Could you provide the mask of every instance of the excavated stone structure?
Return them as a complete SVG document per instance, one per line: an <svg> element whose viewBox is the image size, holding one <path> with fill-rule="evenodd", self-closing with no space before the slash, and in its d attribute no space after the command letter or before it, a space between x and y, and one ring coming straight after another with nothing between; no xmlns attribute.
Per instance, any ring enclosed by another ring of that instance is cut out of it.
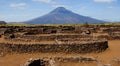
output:
<svg viewBox="0 0 120 66"><path fill-rule="evenodd" d="M101 38L95 38L92 34L94 32L92 32L93 30L91 29L92 27L89 28L76 26L44 26L0 26L1 35L1 38L5 39L1 42L0 43L0 50L2 54L15 53L53 53L59 52L68 53L85 53L96 52L100 52L104 51L108 48L108 44L107 40L102 40L100 39L103 37L97 36Z"/></svg>
<svg viewBox="0 0 120 66"><path fill-rule="evenodd" d="M48 58L44 58L32 59L32 58L27 61L23 66L59 66L63 65L59 63L66 63L71 62L74 63L72 62L79 63L84 63L82 62L87 63L89 62L96 63L97 66L97 62L98 60L96 58L92 57L85 57L79 56L77 57L56 57Z"/></svg>
<svg viewBox="0 0 120 66"><path fill-rule="evenodd" d="M109 48L107 39L108 40L119 40L120 38L120 28L119 26L113 27L115 26L104 26L104 25L101 27L97 26L95 27L91 26L87 27L81 26L64 26L60 25L62 26L0 26L0 40L3 40L1 41L0 42L0 56L3 56L9 54L21 54L43 53L78 53L76 54L83 53L97 53L105 51L108 47ZM95 58L91 57L78 57L74 56L76 57L60 57L42 58L35 59L29 58L31 59L22 66L56 66L56 65L60 66L60 63L69 63L73 62L78 63L95 62L96 66L100 65L101 66L109 66L113 65L119 66L119 61L120 60L116 59L111 62L111 64L101 64L99 60Z"/></svg>

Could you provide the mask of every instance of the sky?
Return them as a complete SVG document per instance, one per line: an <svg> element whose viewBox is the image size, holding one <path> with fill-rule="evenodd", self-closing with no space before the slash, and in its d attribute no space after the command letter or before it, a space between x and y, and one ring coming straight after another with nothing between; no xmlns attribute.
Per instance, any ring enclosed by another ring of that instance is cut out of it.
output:
<svg viewBox="0 0 120 66"><path fill-rule="evenodd" d="M29 20L33 19L37 17L39 17L48 13L55 9L55 8L60 7L65 7L65 8L70 10L76 13L81 15L90 17L102 20L111 21L120 21L120 0L0 0L0 21L13 22L20 22Z"/></svg>

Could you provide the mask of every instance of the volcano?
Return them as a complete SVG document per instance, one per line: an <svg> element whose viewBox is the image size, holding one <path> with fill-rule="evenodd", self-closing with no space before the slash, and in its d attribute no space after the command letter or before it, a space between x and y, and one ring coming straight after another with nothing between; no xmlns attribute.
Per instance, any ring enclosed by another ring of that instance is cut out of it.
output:
<svg viewBox="0 0 120 66"><path fill-rule="evenodd" d="M24 23L29 24L82 24L86 22L90 23L91 24L95 24L104 23L104 21L100 20L85 16L80 15L73 12L63 7L59 7L55 9L49 13L40 17L30 20L24 22Z"/></svg>

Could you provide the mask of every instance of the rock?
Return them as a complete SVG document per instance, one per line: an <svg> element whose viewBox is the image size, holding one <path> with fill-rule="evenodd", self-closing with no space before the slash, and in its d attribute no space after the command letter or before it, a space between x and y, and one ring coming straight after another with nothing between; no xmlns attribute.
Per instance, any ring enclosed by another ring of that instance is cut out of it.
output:
<svg viewBox="0 0 120 66"><path fill-rule="evenodd" d="M102 66L113 66L110 64L105 64Z"/></svg>

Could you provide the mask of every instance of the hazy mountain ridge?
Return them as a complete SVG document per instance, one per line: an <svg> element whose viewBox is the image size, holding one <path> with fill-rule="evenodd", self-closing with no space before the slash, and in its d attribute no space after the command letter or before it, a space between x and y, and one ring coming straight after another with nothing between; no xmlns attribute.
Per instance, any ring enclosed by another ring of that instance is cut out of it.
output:
<svg viewBox="0 0 120 66"><path fill-rule="evenodd" d="M0 24L8 24L4 21L0 21Z"/></svg>

